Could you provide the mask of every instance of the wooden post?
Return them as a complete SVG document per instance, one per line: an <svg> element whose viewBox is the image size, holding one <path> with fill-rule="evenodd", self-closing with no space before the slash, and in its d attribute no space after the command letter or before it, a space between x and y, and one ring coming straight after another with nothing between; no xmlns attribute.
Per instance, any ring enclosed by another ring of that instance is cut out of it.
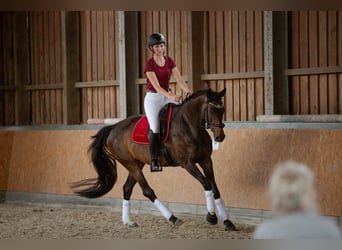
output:
<svg viewBox="0 0 342 250"><path fill-rule="evenodd" d="M63 11L61 13L62 41L63 79L63 124L78 124L81 122L80 97L80 91L75 87L75 83L80 81L80 64L79 31L79 13L76 11L67 12Z"/></svg>
<svg viewBox="0 0 342 250"><path fill-rule="evenodd" d="M188 14L188 22L190 27L188 30L189 43L188 44L188 82L190 90L194 92L198 90L203 88L201 77L204 71L203 60L203 48L204 32L203 34L204 28L204 12L200 11L190 11Z"/></svg>
<svg viewBox="0 0 342 250"><path fill-rule="evenodd" d="M125 69L126 75L126 85L127 93L126 97L127 103L127 116L138 114L140 109L139 94L139 88L135 80L139 78L139 44L138 21L138 12L134 11L125 11L125 47L125 58L126 65Z"/></svg>
<svg viewBox="0 0 342 250"><path fill-rule="evenodd" d="M287 12L283 11L274 11L273 14L273 60L274 80L273 84L274 98L274 114L289 114L289 99L288 78L285 74L285 71L288 67L288 42Z"/></svg>
<svg viewBox="0 0 342 250"><path fill-rule="evenodd" d="M14 23L14 36L13 40L14 44L14 83L16 87L15 98L15 125L29 125L30 121L30 111L29 96L29 92L25 90L25 86L28 82L28 47L29 41L27 25L27 12L15 12L13 17Z"/></svg>
<svg viewBox="0 0 342 250"><path fill-rule="evenodd" d="M273 92L274 90L273 85L274 81L273 60L273 23L272 19L273 13L272 11L264 11L264 69L265 73L264 84L264 91L265 111L265 115L274 115L274 99Z"/></svg>
<svg viewBox="0 0 342 250"><path fill-rule="evenodd" d="M126 76L126 72L125 65L126 67L125 52L125 24L124 11L118 11L117 14L117 29L118 35L117 33L118 41L118 48L119 66L118 64L119 69L119 73L120 93L120 118L126 118L127 116L127 101Z"/></svg>

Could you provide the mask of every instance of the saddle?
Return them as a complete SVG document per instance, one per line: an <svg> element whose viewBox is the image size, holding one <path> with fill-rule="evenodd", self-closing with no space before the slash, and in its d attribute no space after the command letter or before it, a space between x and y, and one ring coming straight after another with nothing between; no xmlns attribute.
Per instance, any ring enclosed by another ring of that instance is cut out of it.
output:
<svg viewBox="0 0 342 250"><path fill-rule="evenodd" d="M180 166L171 156L167 149L163 143L167 140L169 136L169 132L173 107L176 104L169 103L164 106L161 110L159 114L160 124L160 137L161 139L160 152L168 163L169 166ZM144 115L137 121L133 129L132 133L131 138L134 143L141 144L149 144L148 137L149 124L146 116Z"/></svg>
<svg viewBox="0 0 342 250"><path fill-rule="evenodd" d="M132 133L132 140L134 143L141 144L148 144L148 132L149 126L147 118L144 114L137 122L134 127ZM173 108L172 104L166 104L161 110L159 114L160 124L160 134L161 142L163 143L168 139L170 124L171 117Z"/></svg>

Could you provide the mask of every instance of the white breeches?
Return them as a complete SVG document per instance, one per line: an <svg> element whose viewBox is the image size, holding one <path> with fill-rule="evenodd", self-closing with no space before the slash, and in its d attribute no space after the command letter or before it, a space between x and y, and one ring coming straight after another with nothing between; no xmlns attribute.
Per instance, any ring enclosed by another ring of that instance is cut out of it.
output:
<svg viewBox="0 0 342 250"><path fill-rule="evenodd" d="M176 103L163 95L159 93L157 93L147 92L145 97L144 100L144 107L146 116L149 123L150 128L153 132L154 133L159 133L159 113L163 106L168 103Z"/></svg>

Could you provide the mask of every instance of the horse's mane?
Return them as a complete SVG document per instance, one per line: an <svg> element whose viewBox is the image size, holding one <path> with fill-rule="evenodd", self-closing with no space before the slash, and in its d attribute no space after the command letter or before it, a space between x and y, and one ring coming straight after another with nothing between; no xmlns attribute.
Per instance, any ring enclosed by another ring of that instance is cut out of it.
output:
<svg viewBox="0 0 342 250"><path fill-rule="evenodd" d="M206 92L210 89L204 89L200 90L196 92L195 92L189 96L188 95L182 103L182 105L197 97L206 93L208 93Z"/></svg>

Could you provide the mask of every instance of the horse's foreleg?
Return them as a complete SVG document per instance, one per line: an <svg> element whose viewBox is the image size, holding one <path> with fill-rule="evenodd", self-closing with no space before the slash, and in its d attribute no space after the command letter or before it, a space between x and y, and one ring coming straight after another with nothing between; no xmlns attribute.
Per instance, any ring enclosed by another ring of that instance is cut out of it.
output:
<svg viewBox="0 0 342 250"><path fill-rule="evenodd" d="M205 193L207 201L207 209L208 207L208 201L210 205L211 208L212 204L211 204L214 199L216 209L218 213L220 220L223 221L224 227L225 225L225 230L234 230L236 229L234 225L228 218L224 202L221 198L219 190L216 183L211 159L210 158L207 162L203 163L200 164L202 168L207 179L209 179L211 184L211 190L206 190ZM215 214L211 214L209 208L208 210L209 212L207 216L207 220L209 223L216 224L217 222L217 218Z"/></svg>

